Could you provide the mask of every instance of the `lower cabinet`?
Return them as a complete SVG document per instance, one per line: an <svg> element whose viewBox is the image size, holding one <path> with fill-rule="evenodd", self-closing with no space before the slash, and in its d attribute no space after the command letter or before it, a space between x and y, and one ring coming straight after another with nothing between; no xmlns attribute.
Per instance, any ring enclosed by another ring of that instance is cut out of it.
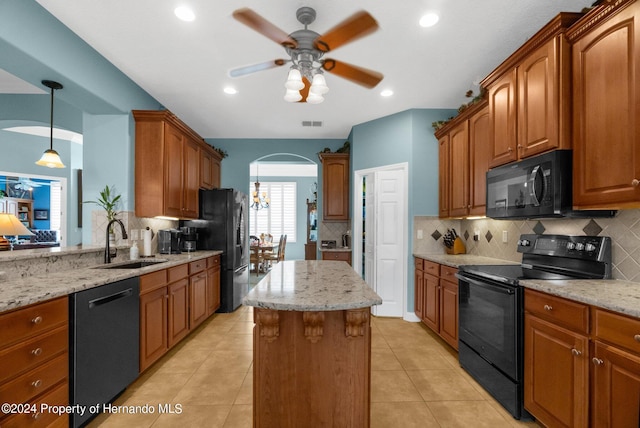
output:
<svg viewBox="0 0 640 428"><path fill-rule="evenodd" d="M415 312L422 322L430 328L455 349L458 350L458 284L455 276L458 269L419 258L415 258L414 284L415 288Z"/></svg>
<svg viewBox="0 0 640 428"><path fill-rule="evenodd" d="M345 251L322 251L322 260L328 260L345 261L351 265L352 263L351 254L351 250Z"/></svg>
<svg viewBox="0 0 640 428"><path fill-rule="evenodd" d="M220 306L220 256L213 256L208 258L140 276L140 372L144 371L167 352L173 346L182 340L196 327L209 317Z"/></svg>

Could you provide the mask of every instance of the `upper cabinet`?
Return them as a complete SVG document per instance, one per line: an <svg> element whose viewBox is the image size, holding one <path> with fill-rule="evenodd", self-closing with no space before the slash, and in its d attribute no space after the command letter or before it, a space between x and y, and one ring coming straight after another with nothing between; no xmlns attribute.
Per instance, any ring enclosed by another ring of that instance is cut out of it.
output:
<svg viewBox="0 0 640 428"><path fill-rule="evenodd" d="M323 221L349 221L349 153L320 153L319 157L322 162L323 186L322 200L323 210Z"/></svg>
<svg viewBox="0 0 640 428"><path fill-rule="evenodd" d="M453 121L437 131L436 136L439 142L439 214L440 218L453 217L462 217L472 215L484 215L486 202L486 173L489 168L490 145L489 134L489 109L486 101L482 101L469 107Z"/></svg>
<svg viewBox="0 0 640 428"><path fill-rule="evenodd" d="M489 104L489 129L492 146L490 154L490 166L494 167L557 148L570 148L571 140L570 116L571 112L570 89L570 49L565 33L566 29L583 15L576 13L560 13L480 83L487 89Z"/></svg>
<svg viewBox="0 0 640 428"><path fill-rule="evenodd" d="M135 165L135 216L140 217L165 216L186 219L198 218L198 194L200 188L213 188L217 183L219 187L219 165L221 157L198 135L169 111L132 111L136 122ZM200 173L204 164L205 175Z"/></svg>
<svg viewBox="0 0 640 428"><path fill-rule="evenodd" d="M566 33L572 44L573 86L573 134L574 160L573 200L575 209L615 209L640 207L640 83L640 2L622 0L603 4L587 15Z"/></svg>

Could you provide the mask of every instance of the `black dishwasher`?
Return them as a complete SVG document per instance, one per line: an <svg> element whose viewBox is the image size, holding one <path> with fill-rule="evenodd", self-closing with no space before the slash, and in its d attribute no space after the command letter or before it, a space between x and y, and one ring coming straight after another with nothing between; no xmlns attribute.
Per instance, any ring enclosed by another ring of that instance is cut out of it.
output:
<svg viewBox="0 0 640 428"><path fill-rule="evenodd" d="M123 390L137 378L139 371L139 279L135 277L93 288L70 295L70 401L72 405L87 406L84 414L77 413L71 414L71 427L82 426L99 413L90 413L89 409L112 402Z"/></svg>

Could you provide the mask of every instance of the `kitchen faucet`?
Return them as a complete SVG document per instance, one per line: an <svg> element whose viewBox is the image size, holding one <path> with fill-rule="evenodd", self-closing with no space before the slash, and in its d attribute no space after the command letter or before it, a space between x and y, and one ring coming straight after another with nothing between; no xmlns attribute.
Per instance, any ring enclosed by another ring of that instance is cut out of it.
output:
<svg viewBox="0 0 640 428"><path fill-rule="evenodd" d="M122 239L126 239L128 238L125 227L121 220L117 219L113 219L107 224L106 231L106 243L104 259L105 264L111 263L110 247L109 238L109 231L113 223L117 222L120 226L122 234Z"/></svg>

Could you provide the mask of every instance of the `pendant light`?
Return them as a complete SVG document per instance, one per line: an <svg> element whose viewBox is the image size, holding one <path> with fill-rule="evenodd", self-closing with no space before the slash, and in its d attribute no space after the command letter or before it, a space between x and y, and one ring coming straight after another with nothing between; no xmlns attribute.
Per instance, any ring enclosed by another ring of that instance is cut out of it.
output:
<svg viewBox="0 0 640 428"><path fill-rule="evenodd" d="M38 161L34 162L38 165L52 168L65 168L65 166L62 162L58 153L53 148L53 124L54 90L63 88L63 85L57 82L43 79L42 84L51 89L51 99L50 122L50 149L46 150Z"/></svg>

